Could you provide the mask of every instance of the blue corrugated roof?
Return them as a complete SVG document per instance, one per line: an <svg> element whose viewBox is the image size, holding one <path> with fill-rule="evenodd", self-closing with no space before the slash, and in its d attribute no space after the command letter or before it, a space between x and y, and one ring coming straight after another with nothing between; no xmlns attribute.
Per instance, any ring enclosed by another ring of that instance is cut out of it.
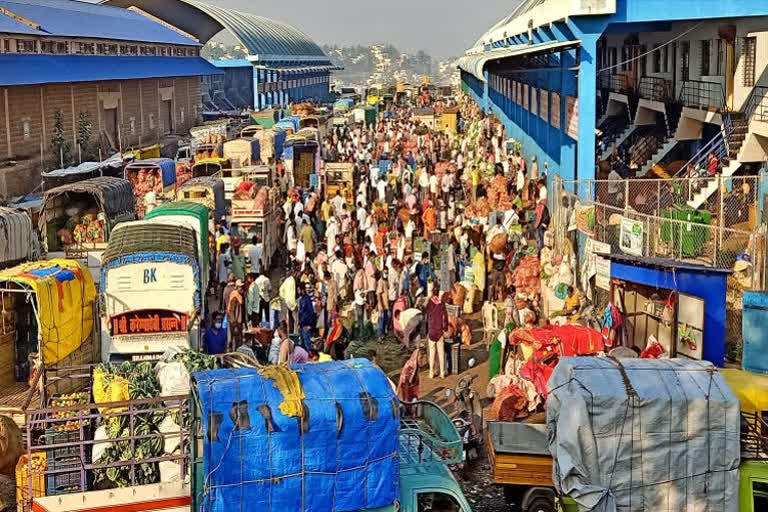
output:
<svg viewBox="0 0 768 512"><path fill-rule="evenodd" d="M0 86L28 85L32 84L136 79L209 75L224 73L202 58L88 56L63 55L59 56L43 55L0 54L0 69L5 70L0 75Z"/></svg>
<svg viewBox="0 0 768 512"><path fill-rule="evenodd" d="M45 35L45 33L37 30L21 22L0 13L0 33L26 34L37 35Z"/></svg>
<svg viewBox="0 0 768 512"><path fill-rule="evenodd" d="M0 0L0 6L40 26L45 35L73 37L87 37L107 39L188 45L197 45L198 43L138 13L119 8L70 0ZM39 33L22 23L17 23L6 28L5 22L0 21L1 32L22 33ZM0 20L4 18L12 19L0 14Z"/></svg>

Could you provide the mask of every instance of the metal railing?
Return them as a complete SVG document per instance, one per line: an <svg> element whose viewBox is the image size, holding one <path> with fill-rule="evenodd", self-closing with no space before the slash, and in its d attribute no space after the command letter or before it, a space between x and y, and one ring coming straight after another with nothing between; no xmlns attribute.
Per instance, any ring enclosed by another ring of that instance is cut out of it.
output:
<svg viewBox="0 0 768 512"><path fill-rule="evenodd" d="M746 118L750 121L754 120L755 121L768 122L768 87L762 86L755 86L752 91L743 109Z"/></svg>
<svg viewBox="0 0 768 512"><path fill-rule="evenodd" d="M612 74L608 72L604 72L599 75L599 87L602 89L607 89L614 92L626 92L627 90L631 89L628 77L622 74Z"/></svg>
<svg viewBox="0 0 768 512"><path fill-rule="evenodd" d="M671 101L674 97L671 81L658 77L645 76L641 78L639 86L640 96L643 98L663 102Z"/></svg>
<svg viewBox="0 0 768 512"><path fill-rule="evenodd" d="M26 483L17 482L23 497L22 510L30 510L34 497L89 491L98 471L115 480L125 476L125 485L138 485L137 472L166 461L179 465L179 479L183 482L189 468L190 433L189 428L189 395L179 395L118 402L78 404L64 407L52 407L25 411L26 444L24 450L28 461L45 453L45 465L26 464ZM97 446L104 450L112 447L123 452L113 463L94 460L93 454ZM111 424L119 427L117 437L95 440L93 435L96 425L106 425L109 432ZM174 419L174 429L161 429L149 426L157 422L157 418L168 416ZM172 453L164 453L168 440L179 448ZM159 449L148 450L138 445L151 442ZM160 469L156 469L156 478L160 481Z"/></svg>
<svg viewBox="0 0 768 512"><path fill-rule="evenodd" d="M719 110L725 110L726 103L724 89L720 83L695 80L688 80L683 82L680 94L680 100L686 107L707 108L713 108Z"/></svg>
<svg viewBox="0 0 768 512"><path fill-rule="evenodd" d="M564 181L555 179L555 198L564 193L574 203L595 208L594 239L611 245L613 251L621 253L619 218L626 217L642 222L644 227L643 257L655 257L730 270L741 252L749 254L755 270L753 289L762 289L764 283L763 268L766 231L763 225L765 214L759 194L767 184L763 175L725 178L592 180ZM687 204L703 192L711 194L704 208L695 210ZM562 206L557 200L553 205L553 217Z"/></svg>
<svg viewBox="0 0 768 512"><path fill-rule="evenodd" d="M764 416L764 411L751 413L742 412L741 431L741 454L742 458L753 459L768 459L768 422Z"/></svg>

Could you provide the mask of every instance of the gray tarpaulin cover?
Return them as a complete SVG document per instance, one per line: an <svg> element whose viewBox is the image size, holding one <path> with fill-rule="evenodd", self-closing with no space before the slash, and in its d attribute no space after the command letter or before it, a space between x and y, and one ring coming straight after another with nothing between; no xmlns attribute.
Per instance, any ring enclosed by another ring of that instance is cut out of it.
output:
<svg viewBox="0 0 768 512"><path fill-rule="evenodd" d="M558 492L571 497L578 503L580 511L619 512L738 512L740 404L718 371L708 362L678 359L668 360L622 359L579 357L561 359L548 382L547 417L550 452L554 459L553 479Z"/></svg>
<svg viewBox="0 0 768 512"><path fill-rule="evenodd" d="M36 259L39 254L39 244L32 225L32 221L27 211L0 207L0 264L4 263L17 262Z"/></svg>

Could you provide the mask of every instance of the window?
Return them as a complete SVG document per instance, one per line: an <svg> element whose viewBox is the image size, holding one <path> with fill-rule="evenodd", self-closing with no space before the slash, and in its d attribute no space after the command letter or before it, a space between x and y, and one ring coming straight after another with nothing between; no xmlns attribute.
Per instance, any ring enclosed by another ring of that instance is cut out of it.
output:
<svg viewBox="0 0 768 512"><path fill-rule="evenodd" d="M10 53L10 40L5 38L3 46L5 54L6 53Z"/></svg>
<svg viewBox="0 0 768 512"><path fill-rule="evenodd" d="M663 47L662 56L662 72L664 73L668 73L669 71L669 47L668 45Z"/></svg>
<svg viewBox="0 0 768 512"><path fill-rule="evenodd" d="M617 69L616 65L618 61L617 58L617 48L613 47L612 47L610 48L609 49L609 66L611 66L612 72L612 74L617 74Z"/></svg>
<svg viewBox="0 0 768 512"><path fill-rule="evenodd" d="M717 49L716 72L716 76L724 76L725 72L725 41L722 39L717 39Z"/></svg>
<svg viewBox="0 0 768 512"><path fill-rule="evenodd" d="M701 40L701 62L700 75L703 77L710 76L710 72L711 68L710 64L711 60L711 40Z"/></svg>
<svg viewBox="0 0 768 512"><path fill-rule="evenodd" d="M681 67L681 81L690 81L690 44L687 40L680 43Z"/></svg>
<svg viewBox="0 0 768 512"><path fill-rule="evenodd" d="M753 87L755 84L756 46L756 37L744 37L743 42L744 69L743 76L743 86L748 87Z"/></svg>
<svg viewBox="0 0 768 512"><path fill-rule="evenodd" d="M142 46L141 45L140 50L141 55L148 56L154 56L158 53L157 52L156 48L153 46Z"/></svg>
<svg viewBox="0 0 768 512"><path fill-rule="evenodd" d="M87 54L91 55L95 53L95 47L94 43L90 43L80 42L78 46L77 54Z"/></svg>
<svg viewBox="0 0 768 512"><path fill-rule="evenodd" d="M661 73L662 67L662 53L660 49L660 45L656 44L658 45L654 45L653 58L652 56L653 66L653 73Z"/></svg>
<svg viewBox="0 0 768 512"><path fill-rule="evenodd" d="M16 39L16 53L36 53L36 40L28 40Z"/></svg>
<svg viewBox="0 0 768 512"><path fill-rule="evenodd" d="M417 512L463 512L461 507L453 496L445 493L437 492L428 492L426 493L419 493L417 497Z"/></svg>
<svg viewBox="0 0 768 512"><path fill-rule="evenodd" d="M753 508L751 509L755 511L762 510L768 510L768 482L757 481L753 481L752 490Z"/></svg>
<svg viewBox="0 0 768 512"><path fill-rule="evenodd" d="M174 55L178 57L181 57L186 56L186 49L182 47L178 47L174 48Z"/></svg>
<svg viewBox="0 0 768 512"><path fill-rule="evenodd" d="M167 54L167 48L163 46L159 48L160 54L160 56L166 56Z"/></svg>
<svg viewBox="0 0 768 512"><path fill-rule="evenodd" d="M41 53L50 54L54 53L55 49L54 42L52 41L41 41Z"/></svg>
<svg viewBox="0 0 768 512"><path fill-rule="evenodd" d="M117 55L118 49L118 44L100 43L96 45L96 53L100 55Z"/></svg>

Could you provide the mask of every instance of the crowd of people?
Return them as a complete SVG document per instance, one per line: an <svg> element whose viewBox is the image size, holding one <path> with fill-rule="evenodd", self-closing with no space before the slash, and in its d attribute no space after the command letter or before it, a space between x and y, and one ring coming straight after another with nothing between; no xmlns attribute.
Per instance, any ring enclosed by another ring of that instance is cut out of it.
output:
<svg viewBox="0 0 768 512"><path fill-rule="evenodd" d="M351 340L394 337L410 355L401 374L400 393L409 400L418 395L419 341L428 349L429 377L444 377L452 363L447 343L472 343L472 334L461 316L477 312L482 301L503 304L503 325L535 325L542 316L540 293L530 279L538 278L539 256L549 246L547 232L551 220L547 203L546 164L523 158L519 145L508 142L503 124L482 112L467 96L437 102L421 95L420 104L429 104L437 114L448 109L458 112L458 132L431 130L415 118L412 105L393 105L371 125L355 124L330 128L320 147L322 162L344 162L354 165L354 181L332 195L320 188L284 187L281 218L283 238L277 260L281 277L273 282L263 261L263 247L258 239L252 240L247 255L241 251L243 241L231 235L225 224L215 226L216 272L218 311L205 334L206 348L212 352L231 350L252 339L255 356L271 363L301 363L343 358ZM523 275L519 270L529 258L536 259L537 276ZM276 327L271 341L258 331L267 324ZM579 306L571 300L568 315Z"/></svg>

